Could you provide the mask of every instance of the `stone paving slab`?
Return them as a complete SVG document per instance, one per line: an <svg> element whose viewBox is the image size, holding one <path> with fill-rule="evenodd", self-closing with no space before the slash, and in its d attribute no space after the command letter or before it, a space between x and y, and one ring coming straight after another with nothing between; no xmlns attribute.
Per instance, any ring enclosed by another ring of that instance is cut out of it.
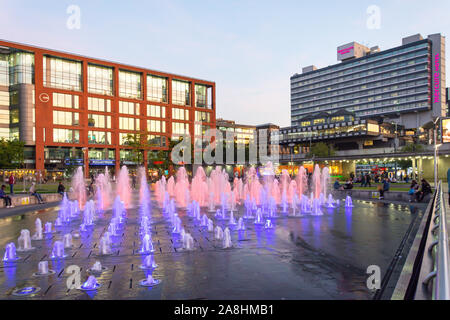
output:
<svg viewBox="0 0 450 320"><path fill-rule="evenodd" d="M413 217L422 209L417 207L355 200L353 209L324 209L324 216L307 215L297 218L284 217L274 220L275 229L266 230L246 220L247 231L243 232L232 231L233 248L223 250L220 242L214 240L213 234L202 228L180 211L184 228L194 237L194 251L182 251L176 236L172 235L168 222L153 202L152 239L156 250L154 254L158 267L152 273L154 278L161 280L160 284L151 288L141 287L138 282L146 277L146 271L139 268L145 257L137 253L140 243L137 208L128 210L127 219L120 242L111 256L97 256L99 240L112 215L108 211L96 223L92 234L74 240L74 247L67 251L69 257L59 260L49 259L53 241L62 239L63 234L78 231L79 223L74 222L44 240L31 242L36 249L27 253L19 253L21 259L15 263L4 263L0 265L0 299L262 299L369 299L372 294L366 287L366 269L368 265L377 264L385 271ZM34 234L34 221L38 216L43 223L55 220L59 207L0 219L0 248L3 257L5 244L12 241L16 243L21 229L27 228ZM97 259L108 268L98 279L102 286L98 290L89 293L74 289L68 290L66 284L68 276L66 270L71 265L82 267L82 280L87 280L87 270ZM13 290L25 286L38 286L42 290L32 297L16 297L11 294ZM46 277L34 277L38 262L47 259L50 267L56 274ZM217 221L208 213L215 223L225 226L227 222ZM242 215L242 209L235 216L236 220Z"/></svg>

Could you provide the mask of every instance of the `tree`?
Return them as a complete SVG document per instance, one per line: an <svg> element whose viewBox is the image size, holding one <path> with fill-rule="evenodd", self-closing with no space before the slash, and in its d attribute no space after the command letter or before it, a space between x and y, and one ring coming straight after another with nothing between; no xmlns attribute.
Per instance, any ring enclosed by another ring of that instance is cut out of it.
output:
<svg viewBox="0 0 450 320"><path fill-rule="evenodd" d="M406 170L410 167L412 167L412 161L411 159L408 159L404 160L400 160L396 161L396 162L401 169Z"/></svg>
<svg viewBox="0 0 450 320"><path fill-rule="evenodd" d="M132 147L131 148L131 155L130 160L134 162L139 165L143 163L143 154L141 136L140 134L127 134L124 141L124 145Z"/></svg>
<svg viewBox="0 0 450 320"><path fill-rule="evenodd" d="M423 151L424 150L424 146L421 144L411 143L409 143L407 144L401 148L401 152L410 152L410 153Z"/></svg>
<svg viewBox="0 0 450 320"><path fill-rule="evenodd" d="M315 143L311 146L310 151L308 155L320 158L327 157L335 155L335 151L333 147L323 142L317 142L319 143Z"/></svg>
<svg viewBox="0 0 450 320"><path fill-rule="evenodd" d="M0 142L0 168L4 169L8 169L19 168L23 167L24 161L24 142L17 139L11 140L7 140L1 137Z"/></svg>

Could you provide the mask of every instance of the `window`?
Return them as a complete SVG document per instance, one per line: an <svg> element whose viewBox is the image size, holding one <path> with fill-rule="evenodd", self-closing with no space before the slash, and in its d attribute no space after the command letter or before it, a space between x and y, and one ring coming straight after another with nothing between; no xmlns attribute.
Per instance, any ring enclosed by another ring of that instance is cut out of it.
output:
<svg viewBox="0 0 450 320"><path fill-rule="evenodd" d="M119 101L119 113L134 115L138 115L140 114L139 112L140 104L138 103L131 102Z"/></svg>
<svg viewBox="0 0 450 320"><path fill-rule="evenodd" d="M166 117L165 107L163 106L151 105L147 105L147 116L153 117L164 118Z"/></svg>
<svg viewBox="0 0 450 320"><path fill-rule="evenodd" d="M119 129L126 130L140 130L140 119L123 117L119 117Z"/></svg>
<svg viewBox="0 0 450 320"><path fill-rule="evenodd" d="M79 143L79 130L64 129L54 128L53 131L53 141L59 143Z"/></svg>
<svg viewBox="0 0 450 320"><path fill-rule="evenodd" d="M139 73L128 71L119 70L119 96L127 98L140 99L142 98L141 93L141 74Z"/></svg>
<svg viewBox="0 0 450 320"><path fill-rule="evenodd" d="M148 135L148 145L154 147L165 147L166 145L166 137L164 136L152 135Z"/></svg>
<svg viewBox="0 0 450 320"><path fill-rule="evenodd" d="M302 121L301 124L301 126L310 126L311 124L311 122L309 121Z"/></svg>
<svg viewBox="0 0 450 320"><path fill-rule="evenodd" d="M210 114L209 112L197 111L195 113L195 121L208 122L210 122Z"/></svg>
<svg viewBox="0 0 450 320"><path fill-rule="evenodd" d="M3 86L8 86L9 84L9 65L8 58L9 60L9 55L0 53L0 85Z"/></svg>
<svg viewBox="0 0 450 320"><path fill-rule="evenodd" d="M172 133L175 134L189 134L189 125L186 123L184 123L172 122Z"/></svg>
<svg viewBox="0 0 450 320"><path fill-rule="evenodd" d="M57 93L53 93L53 106L57 107L78 109L79 107L79 96L75 95Z"/></svg>
<svg viewBox="0 0 450 320"><path fill-rule="evenodd" d="M147 75L147 100L151 101L162 102L167 102L167 78L159 77L160 76Z"/></svg>
<svg viewBox="0 0 450 320"><path fill-rule="evenodd" d="M91 144L101 144L110 145L111 143L111 132L97 131L88 131L88 143ZM89 156L90 158L92 157L90 156Z"/></svg>
<svg viewBox="0 0 450 320"><path fill-rule="evenodd" d="M131 141L135 141L139 138L136 135L128 133L119 133L119 144L122 145L129 145Z"/></svg>
<svg viewBox="0 0 450 320"><path fill-rule="evenodd" d="M44 56L43 67L43 78L44 86L49 87L69 90L78 91L82 91L82 63L78 61L69 60L61 58L46 56Z"/></svg>
<svg viewBox="0 0 450 320"><path fill-rule="evenodd" d="M9 77L10 85L21 84L25 83L26 84L34 84L34 54L30 53L22 52L16 52L9 55Z"/></svg>
<svg viewBox="0 0 450 320"><path fill-rule="evenodd" d="M177 80L172 80L172 103L178 105L190 105L190 83L185 81Z"/></svg>
<svg viewBox="0 0 450 320"><path fill-rule="evenodd" d="M88 114L88 125L89 127L106 128L111 128L111 116L102 115L98 114Z"/></svg>
<svg viewBox="0 0 450 320"><path fill-rule="evenodd" d="M12 124L19 123L19 108L17 107L15 107L10 109L10 121Z"/></svg>
<svg viewBox="0 0 450 320"><path fill-rule="evenodd" d="M211 103L212 97L212 88L205 85L201 85L197 84L195 86L195 93L196 107L200 108L204 108L211 109L212 107Z"/></svg>
<svg viewBox="0 0 450 320"><path fill-rule="evenodd" d="M96 98L92 97L88 97L88 110L102 112L111 112L111 100L107 99Z"/></svg>
<svg viewBox="0 0 450 320"><path fill-rule="evenodd" d="M147 130L151 132L166 132L166 123L165 121L153 120L147 120Z"/></svg>
<svg viewBox="0 0 450 320"><path fill-rule="evenodd" d="M88 64L88 92L91 93L106 95L113 95L113 68L102 66Z"/></svg>
<svg viewBox="0 0 450 320"><path fill-rule="evenodd" d="M189 110L177 108L172 108L172 119L183 120L189 120Z"/></svg>
<svg viewBox="0 0 450 320"><path fill-rule="evenodd" d="M53 124L60 125L74 126L78 126L79 124L79 113L75 112L69 112L53 110Z"/></svg>

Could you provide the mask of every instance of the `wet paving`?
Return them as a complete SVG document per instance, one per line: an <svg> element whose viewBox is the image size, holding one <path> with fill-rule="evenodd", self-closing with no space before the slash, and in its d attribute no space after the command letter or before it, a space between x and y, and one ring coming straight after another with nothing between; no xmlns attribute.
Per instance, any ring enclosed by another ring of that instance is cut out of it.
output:
<svg viewBox="0 0 450 320"><path fill-rule="evenodd" d="M411 206L354 200L355 208L324 209L323 216L282 217L273 220L274 228L267 230L247 219L245 232L232 231L233 248L223 249L221 241L214 241L214 234L201 227L182 211L178 211L186 231L193 235L195 250L183 251L177 237L172 234L169 223L154 203L152 213L152 236L155 249L154 257L158 266L151 274L162 283L152 287L141 287L138 282L146 277L147 271L140 268L144 257L138 253L140 242L137 208L129 209L123 233L111 256L97 256L99 241L111 218L111 211L107 212L97 220L92 232L74 240L74 247L66 252L69 257L59 260L50 260L53 241L61 240L64 234L78 232L79 222L74 222L41 241L31 241L35 249L26 253L18 253L21 259L14 263L2 263L0 267L0 299L243 299L370 299L373 294L366 286L366 270L369 265L379 265L383 276L413 218L425 209ZM0 251L3 257L5 244L12 241L16 243L22 229L27 228L33 235L35 218L39 217L43 223L56 220L58 206L0 219ZM97 278L102 287L94 291L88 292L67 288L68 266L75 265L81 267L81 278L84 282L89 275L87 271L98 259L107 269ZM38 261L48 260L50 269L56 271L53 275L42 277L32 276L37 270ZM31 296L18 297L11 294L16 288L39 287L40 291ZM202 208L201 214L205 213L217 224L225 227L228 221L217 221ZM241 212L235 215L236 221L243 213L241 207Z"/></svg>

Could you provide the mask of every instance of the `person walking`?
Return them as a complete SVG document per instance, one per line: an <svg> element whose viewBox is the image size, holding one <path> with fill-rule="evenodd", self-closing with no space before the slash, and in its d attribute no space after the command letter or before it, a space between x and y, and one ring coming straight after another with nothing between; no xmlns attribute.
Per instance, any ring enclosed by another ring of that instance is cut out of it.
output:
<svg viewBox="0 0 450 320"><path fill-rule="evenodd" d="M366 174L365 182L365 186L367 186L371 187L371 177L369 173Z"/></svg>
<svg viewBox="0 0 450 320"><path fill-rule="evenodd" d="M10 190L10 194L14 194L14 190L12 189L14 189L15 179L14 175L11 173L9 177L8 184L9 182Z"/></svg>

